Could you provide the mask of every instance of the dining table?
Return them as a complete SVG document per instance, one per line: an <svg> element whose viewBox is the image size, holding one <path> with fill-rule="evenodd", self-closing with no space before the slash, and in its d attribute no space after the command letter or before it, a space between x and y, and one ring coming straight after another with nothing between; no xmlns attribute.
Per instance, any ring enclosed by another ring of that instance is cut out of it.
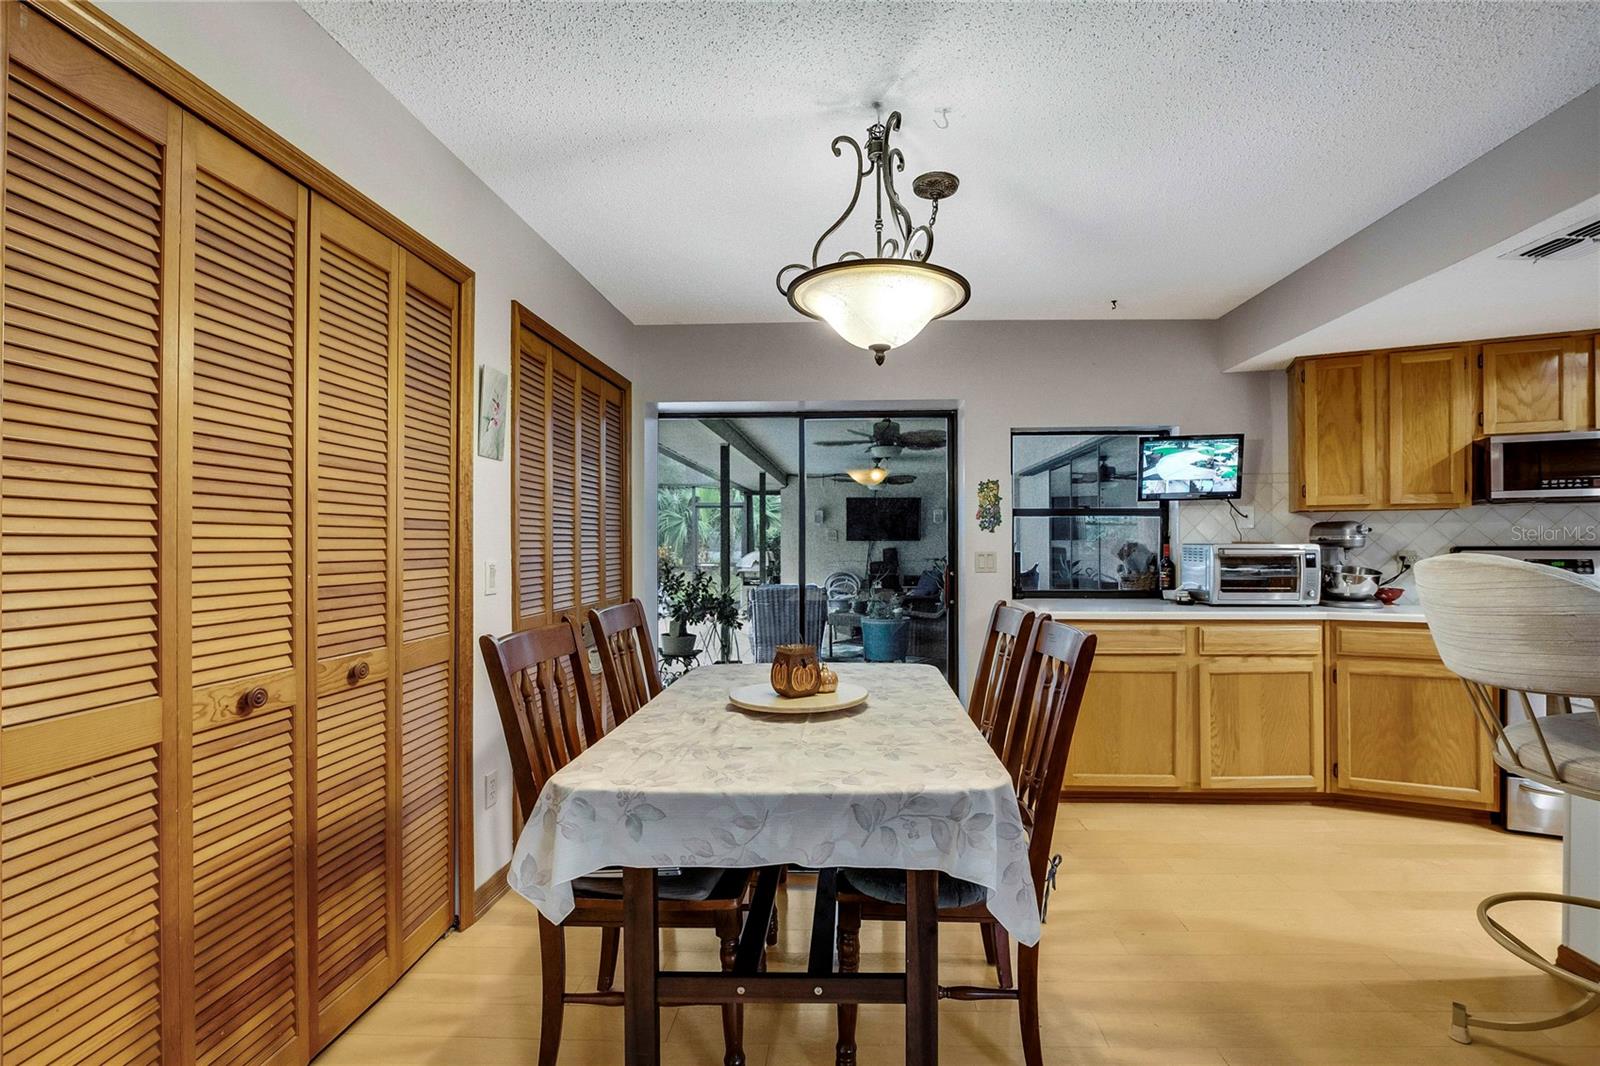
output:
<svg viewBox="0 0 1600 1066"><path fill-rule="evenodd" d="M730 705L729 691L769 679L767 664L715 665L692 670L591 746L546 782L514 848L507 883L558 925L574 908L572 881L606 869L622 869L625 1043L626 1066L654 1066L659 1062L661 1006L770 1002L905 1004L905 1062L932 1065L938 1057L938 877L943 874L982 885L994 918L1021 944L1037 943L1041 920L1027 855L1028 841L1011 778L938 669L924 664L836 664L839 680L864 686L868 699L855 708L820 714L758 713ZM661 970L655 895L659 869L704 867L757 870L731 972ZM839 868L903 869L907 875L905 971L842 974L836 965L834 879ZM766 938L783 870L791 865L820 871L806 970L768 973L765 963Z"/></svg>

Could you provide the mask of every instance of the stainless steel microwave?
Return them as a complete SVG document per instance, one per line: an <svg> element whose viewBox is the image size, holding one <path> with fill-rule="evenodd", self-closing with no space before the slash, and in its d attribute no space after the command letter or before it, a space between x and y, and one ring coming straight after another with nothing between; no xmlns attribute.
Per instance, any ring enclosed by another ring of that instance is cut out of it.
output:
<svg viewBox="0 0 1600 1066"><path fill-rule="evenodd" d="M1222 605L1303 605L1320 603L1321 594L1321 548L1315 544L1185 544L1182 549L1180 583L1198 601Z"/></svg>
<svg viewBox="0 0 1600 1066"><path fill-rule="evenodd" d="M1600 431L1587 430L1550 433L1493 435L1477 443L1478 497L1487 502L1529 500L1579 500L1600 498Z"/></svg>

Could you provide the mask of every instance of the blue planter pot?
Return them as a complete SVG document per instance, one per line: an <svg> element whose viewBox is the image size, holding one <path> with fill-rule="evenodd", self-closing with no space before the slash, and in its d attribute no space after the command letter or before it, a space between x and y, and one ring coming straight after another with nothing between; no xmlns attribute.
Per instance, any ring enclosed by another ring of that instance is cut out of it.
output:
<svg viewBox="0 0 1600 1066"><path fill-rule="evenodd" d="M870 662L887 662L904 660L907 655L909 624L905 619L886 619L862 618L861 625L864 660Z"/></svg>

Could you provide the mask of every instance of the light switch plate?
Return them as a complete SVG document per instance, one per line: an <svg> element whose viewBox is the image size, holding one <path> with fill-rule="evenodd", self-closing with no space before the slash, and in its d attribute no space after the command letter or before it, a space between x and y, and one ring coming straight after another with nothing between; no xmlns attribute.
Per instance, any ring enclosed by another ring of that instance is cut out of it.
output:
<svg viewBox="0 0 1600 1066"><path fill-rule="evenodd" d="M485 596L492 596L498 594L498 570L497 563L492 560L485 560L483 568L483 581L484 587L483 591Z"/></svg>
<svg viewBox="0 0 1600 1066"><path fill-rule="evenodd" d="M974 571L978 573L997 573L997 554L993 552L976 552L974 558Z"/></svg>

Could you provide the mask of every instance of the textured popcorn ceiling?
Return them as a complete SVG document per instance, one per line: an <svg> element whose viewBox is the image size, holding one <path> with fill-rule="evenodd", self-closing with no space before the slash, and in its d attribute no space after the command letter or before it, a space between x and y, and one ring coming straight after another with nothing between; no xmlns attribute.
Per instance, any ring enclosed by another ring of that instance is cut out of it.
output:
<svg viewBox="0 0 1600 1066"><path fill-rule="evenodd" d="M1600 81L1600 5L1543 3L1094 4L304 3L305 8L449 147L636 323L787 321L793 314L772 286L777 267L802 257L848 199L851 165L827 151L835 133L863 134L874 99L905 112L903 192L919 221L926 204L909 196L910 176L928 169L956 171L963 187L942 209L935 259L966 273L975 291L966 318L1217 317ZM832 252L870 244L870 223L861 223Z"/></svg>

